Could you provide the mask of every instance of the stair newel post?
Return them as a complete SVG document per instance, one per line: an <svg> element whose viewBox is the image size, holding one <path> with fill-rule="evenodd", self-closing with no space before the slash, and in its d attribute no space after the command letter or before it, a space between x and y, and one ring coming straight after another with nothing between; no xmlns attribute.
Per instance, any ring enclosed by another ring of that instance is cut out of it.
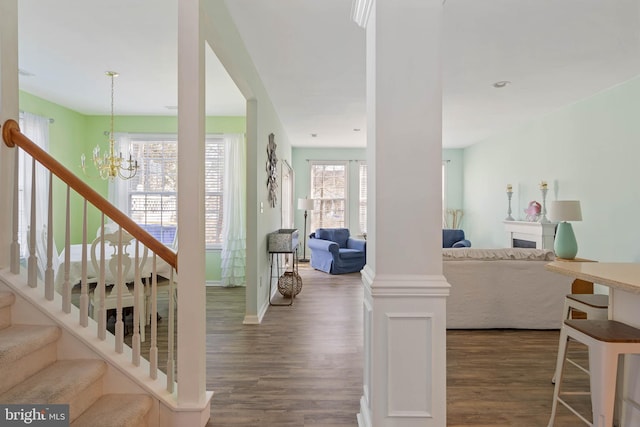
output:
<svg viewBox="0 0 640 427"><path fill-rule="evenodd" d="M32 158L31 182L32 182L31 188L30 205L30 216L29 239L28 246L29 246L28 269L28 285L33 288L37 287L37 267L36 244L36 235L37 231L36 218L36 163L35 158Z"/></svg>
<svg viewBox="0 0 640 427"><path fill-rule="evenodd" d="M49 170L48 190L47 225L46 233L47 237L46 246L47 244L46 254L47 258L46 262L45 277L45 298L50 301L52 301L54 297L54 285L53 256L53 203L52 174Z"/></svg>
<svg viewBox="0 0 640 427"><path fill-rule="evenodd" d="M65 240L64 251L65 255L63 291L63 312L70 313L71 309L71 296L70 273L70 196L70 186L67 184L66 191L65 225Z"/></svg>
<svg viewBox="0 0 640 427"><path fill-rule="evenodd" d="M88 327L88 308L89 306L88 301L87 268L88 257L87 254L87 200L83 199L83 212L82 235L82 252L81 256L82 260L81 267L81 284L80 307L80 325L84 327Z"/></svg>
<svg viewBox="0 0 640 427"><path fill-rule="evenodd" d="M20 244L18 239L19 227L19 151L16 147L15 151L14 168L13 206L12 233L12 241L10 251L10 270L12 274L20 274Z"/></svg>
<svg viewBox="0 0 640 427"><path fill-rule="evenodd" d="M174 390L175 372L174 341L175 325L174 327L175 317L174 313L175 307L174 268L171 268L169 280L168 328L167 367L166 373L167 377L167 391L172 394Z"/></svg>
<svg viewBox="0 0 640 427"><path fill-rule="evenodd" d="M100 252L99 275L96 291L98 292L98 312L97 316L98 322L98 336L100 340L106 340L106 314L105 307L106 289L105 281L106 283L105 275L106 271L105 262L105 247L104 232L105 216L102 212L100 227ZM94 305L94 310L97 308ZM95 305L95 297L94 299L94 303Z"/></svg>
<svg viewBox="0 0 640 427"><path fill-rule="evenodd" d="M123 270L122 261L123 255L122 251L123 247L122 232L122 228L120 225L118 229L117 262L117 280L114 288L117 292L116 315L115 331L116 339L116 353L123 353L124 335L123 311L122 307L123 301L123 286L126 286L123 281Z"/></svg>
<svg viewBox="0 0 640 427"><path fill-rule="evenodd" d="M139 300L139 296L141 291L139 284L140 280L141 280L139 260L139 243L136 239L135 244L135 250L134 265L135 269L134 280L134 295L133 324L132 349L132 363L136 366L140 366L140 315L141 305Z"/></svg>
<svg viewBox="0 0 640 427"><path fill-rule="evenodd" d="M151 284L152 288L151 289L151 338L149 358L150 366L150 376L153 380L157 379L158 359L157 336L157 275L153 274ZM156 255L153 253L152 270L155 273L156 269Z"/></svg>

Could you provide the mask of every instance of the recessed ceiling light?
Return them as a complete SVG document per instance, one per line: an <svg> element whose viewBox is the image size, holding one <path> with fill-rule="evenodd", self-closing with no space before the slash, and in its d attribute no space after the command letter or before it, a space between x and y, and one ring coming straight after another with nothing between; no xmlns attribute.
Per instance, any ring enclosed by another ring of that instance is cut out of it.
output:
<svg viewBox="0 0 640 427"><path fill-rule="evenodd" d="M500 81L493 83L492 87L493 86L495 88L503 88L511 84L511 82L509 81Z"/></svg>

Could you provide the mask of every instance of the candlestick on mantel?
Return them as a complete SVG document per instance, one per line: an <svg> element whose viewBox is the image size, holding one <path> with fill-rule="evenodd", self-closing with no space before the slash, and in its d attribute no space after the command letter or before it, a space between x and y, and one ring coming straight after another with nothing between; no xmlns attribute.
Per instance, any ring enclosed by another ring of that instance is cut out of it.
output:
<svg viewBox="0 0 640 427"><path fill-rule="evenodd" d="M511 214L512 214L511 201L513 192L512 188L513 188L511 184L508 184L507 187L508 207L508 215L505 219L505 220L510 221L514 221L514 219Z"/></svg>
<svg viewBox="0 0 640 427"><path fill-rule="evenodd" d="M546 182L547 181L542 181L540 185L540 187L542 194L542 209L540 219L537 221L540 223L548 223L550 222L546 216L547 211L546 206L546 198L548 190L548 186Z"/></svg>

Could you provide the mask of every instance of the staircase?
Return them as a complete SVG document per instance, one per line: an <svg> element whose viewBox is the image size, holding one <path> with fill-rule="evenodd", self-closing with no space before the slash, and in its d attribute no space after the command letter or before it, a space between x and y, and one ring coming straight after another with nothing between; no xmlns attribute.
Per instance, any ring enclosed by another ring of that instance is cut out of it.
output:
<svg viewBox="0 0 640 427"><path fill-rule="evenodd" d="M12 324L12 309L16 299L14 293L0 291L0 379L0 404L69 404L69 415L71 426L112 427L129 427L148 426L153 400L148 394L103 394L108 366L102 359L58 359L58 345L62 336L62 331L58 326L25 324Z"/></svg>

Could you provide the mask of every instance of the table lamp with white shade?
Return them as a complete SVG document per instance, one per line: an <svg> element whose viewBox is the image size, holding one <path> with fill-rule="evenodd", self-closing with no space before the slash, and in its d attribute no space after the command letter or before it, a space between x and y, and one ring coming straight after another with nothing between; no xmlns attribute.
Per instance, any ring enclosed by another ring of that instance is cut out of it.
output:
<svg viewBox="0 0 640 427"><path fill-rule="evenodd" d="M573 259L577 256L578 246L572 226L568 221L582 221L580 202L576 200L563 200L561 201L551 201L549 208L549 217L551 221L559 222L557 229L554 245L554 250L557 257L565 259Z"/></svg>
<svg viewBox="0 0 640 427"><path fill-rule="evenodd" d="M306 246L307 224L307 211L314 209L314 200L306 198L299 198L298 201L298 207L297 205L298 210L304 210L304 218L303 241L303 258L298 261L300 262L309 262L309 259L306 258Z"/></svg>

